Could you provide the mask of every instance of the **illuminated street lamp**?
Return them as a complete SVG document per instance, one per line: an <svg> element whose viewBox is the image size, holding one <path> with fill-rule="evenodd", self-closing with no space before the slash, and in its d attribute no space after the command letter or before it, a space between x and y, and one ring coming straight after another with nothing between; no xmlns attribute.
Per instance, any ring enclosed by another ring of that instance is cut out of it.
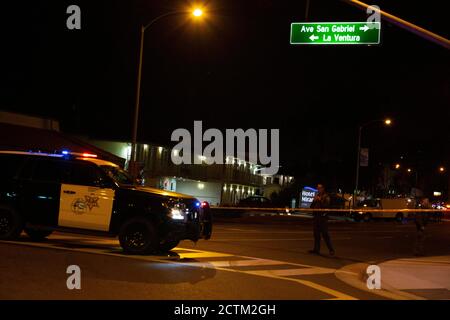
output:
<svg viewBox="0 0 450 320"><path fill-rule="evenodd" d="M195 8L197 9L193 10L192 14L196 17L199 17L203 15L203 11L199 8Z"/></svg>
<svg viewBox="0 0 450 320"><path fill-rule="evenodd" d="M353 206L357 205L356 204L356 194L359 187L359 176L360 166L361 146L362 132L363 128L375 123L382 122L387 126L389 126L392 124L392 120L388 118L380 120L374 120L366 123L359 126L358 135L358 144L357 151L358 149L357 156L356 171L356 175L355 188L353 196Z"/></svg>
<svg viewBox="0 0 450 320"><path fill-rule="evenodd" d="M395 163L395 169L400 169L401 165L397 163L396 165Z"/></svg>
<svg viewBox="0 0 450 320"><path fill-rule="evenodd" d="M439 172L441 173L445 172L445 168L443 167L439 167Z"/></svg>
<svg viewBox="0 0 450 320"><path fill-rule="evenodd" d="M185 10L171 11L156 17L147 24L141 26L140 39L140 44L139 59L137 80L136 95L136 100L133 125L131 150L129 167L128 169L134 178L136 175L136 156L137 136L139 115L140 101L141 82L142 74L143 54L144 46L144 39L145 31L155 23L161 19L169 16L181 14L185 15L188 14L192 15L195 19L199 19L204 13L201 8L195 8L191 10Z"/></svg>

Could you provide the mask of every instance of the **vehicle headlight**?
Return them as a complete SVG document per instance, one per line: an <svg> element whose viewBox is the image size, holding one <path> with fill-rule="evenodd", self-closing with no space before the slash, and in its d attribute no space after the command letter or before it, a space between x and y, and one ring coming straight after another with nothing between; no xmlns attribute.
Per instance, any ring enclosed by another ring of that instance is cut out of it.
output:
<svg viewBox="0 0 450 320"><path fill-rule="evenodd" d="M175 208L170 209L169 217L174 220L184 220L185 216L183 212L183 211L178 208L175 207Z"/></svg>

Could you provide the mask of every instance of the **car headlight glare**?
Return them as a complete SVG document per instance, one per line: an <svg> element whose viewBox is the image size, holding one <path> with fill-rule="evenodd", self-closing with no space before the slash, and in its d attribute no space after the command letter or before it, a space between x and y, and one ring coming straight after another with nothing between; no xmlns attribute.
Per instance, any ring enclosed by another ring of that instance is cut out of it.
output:
<svg viewBox="0 0 450 320"><path fill-rule="evenodd" d="M171 208L169 216L174 220L184 220L184 215L182 211L180 209L176 208Z"/></svg>

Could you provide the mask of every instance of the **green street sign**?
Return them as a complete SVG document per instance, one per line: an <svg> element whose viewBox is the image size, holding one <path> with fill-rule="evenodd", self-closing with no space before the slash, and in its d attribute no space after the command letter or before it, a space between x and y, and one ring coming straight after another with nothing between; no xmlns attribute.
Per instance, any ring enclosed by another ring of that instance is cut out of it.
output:
<svg viewBox="0 0 450 320"><path fill-rule="evenodd" d="M380 44L380 33L381 27L380 22L316 22L312 23L291 23L290 44L325 45L346 45L369 44Z"/></svg>

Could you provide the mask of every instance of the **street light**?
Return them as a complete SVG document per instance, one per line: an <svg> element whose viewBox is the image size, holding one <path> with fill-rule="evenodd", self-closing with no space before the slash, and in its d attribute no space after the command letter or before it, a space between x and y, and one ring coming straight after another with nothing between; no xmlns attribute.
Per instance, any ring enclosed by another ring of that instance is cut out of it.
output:
<svg viewBox="0 0 450 320"><path fill-rule="evenodd" d="M361 146L362 132L363 128L375 123L382 122L387 126L389 126L392 124L392 120L388 118L381 120L374 120L366 123L359 126L358 131L358 146L357 151L358 149L357 156L356 170L356 174L355 189L353 195L353 206L357 205L356 204L356 194L359 187L359 176L360 166Z"/></svg>
<svg viewBox="0 0 450 320"><path fill-rule="evenodd" d="M198 17L202 16L203 12L202 9L198 8L194 9L196 10L193 10L192 14L196 17Z"/></svg>
<svg viewBox="0 0 450 320"><path fill-rule="evenodd" d="M142 25L140 31L140 42L139 59L137 81L136 91L136 95L132 136L132 141L130 159L129 167L128 169L134 178L136 175L136 158L137 136L139 115L140 103L141 80L142 76L143 53L144 47L144 39L145 31L155 23L161 19L169 16L181 14L191 14L195 19L199 19L203 14L203 10L200 8L195 8L192 10L185 10L171 11L158 16L145 25Z"/></svg>
<svg viewBox="0 0 450 320"><path fill-rule="evenodd" d="M445 170L445 168L443 167L439 167L439 172L443 173Z"/></svg>

